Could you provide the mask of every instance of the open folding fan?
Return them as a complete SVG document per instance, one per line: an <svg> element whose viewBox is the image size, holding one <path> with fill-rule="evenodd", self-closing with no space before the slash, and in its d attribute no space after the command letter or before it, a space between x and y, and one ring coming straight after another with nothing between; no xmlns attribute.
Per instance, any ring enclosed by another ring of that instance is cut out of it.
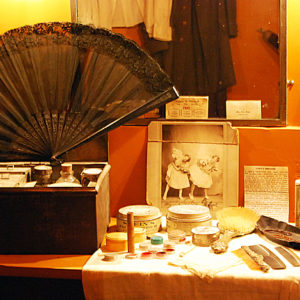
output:
<svg viewBox="0 0 300 300"><path fill-rule="evenodd" d="M0 160L55 160L61 155L89 140L94 136L106 133L110 130L159 106L178 97L177 93L169 79L156 62L133 42L120 35L104 29L95 29L85 25L69 23L43 23L32 26L26 26L9 31L0 37Z"/></svg>

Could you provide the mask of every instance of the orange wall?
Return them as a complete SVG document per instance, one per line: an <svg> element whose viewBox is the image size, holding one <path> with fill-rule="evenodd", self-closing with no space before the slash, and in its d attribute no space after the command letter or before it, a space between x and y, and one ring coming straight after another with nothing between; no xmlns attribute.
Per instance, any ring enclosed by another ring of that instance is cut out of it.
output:
<svg viewBox="0 0 300 300"><path fill-rule="evenodd" d="M30 25L41 22L66 21L70 21L70 1L66 0L0 0L0 34L1 34L8 30L18 27L26 25Z"/></svg>
<svg viewBox="0 0 300 300"><path fill-rule="evenodd" d="M299 115L300 109L300 57L299 59L300 45L299 33L300 23L300 4L299 0L288 0L288 37L287 46L288 50L287 63L288 61L287 70L287 78L294 81L295 83L293 87L288 89L287 113L288 119L288 125L300 126L300 119Z"/></svg>
<svg viewBox="0 0 300 300"><path fill-rule="evenodd" d="M272 118L276 117L278 111L279 97L278 83L280 76L280 71L279 56L276 50L263 40L262 35L258 30L260 28L271 31L278 34L279 30L279 0L253 0L249 1L241 0L237 0L237 19L238 33L237 37L230 40L233 60L236 77L236 84L228 90L228 99L233 100L262 100L262 118Z"/></svg>

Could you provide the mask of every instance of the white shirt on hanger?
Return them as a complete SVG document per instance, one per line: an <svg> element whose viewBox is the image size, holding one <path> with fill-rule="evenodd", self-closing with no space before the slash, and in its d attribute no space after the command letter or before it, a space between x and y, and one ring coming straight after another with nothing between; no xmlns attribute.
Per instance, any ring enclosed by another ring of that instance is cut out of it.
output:
<svg viewBox="0 0 300 300"><path fill-rule="evenodd" d="M166 41L171 41L171 36L170 17L172 5L172 0L77 0L78 10L78 21L83 24L92 25L99 28L101 27L111 29L114 27L131 27L144 22L149 36L156 39Z"/></svg>

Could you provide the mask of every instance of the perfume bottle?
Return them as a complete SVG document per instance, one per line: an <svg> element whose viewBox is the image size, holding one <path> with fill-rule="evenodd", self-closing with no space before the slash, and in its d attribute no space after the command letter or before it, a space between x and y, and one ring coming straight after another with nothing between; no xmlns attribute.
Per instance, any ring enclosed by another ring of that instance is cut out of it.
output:
<svg viewBox="0 0 300 300"><path fill-rule="evenodd" d="M55 182L57 183L61 183L65 182L72 183L80 184L79 180L75 177L73 175L72 164L68 163L64 163L61 165L61 169L60 173L61 177Z"/></svg>

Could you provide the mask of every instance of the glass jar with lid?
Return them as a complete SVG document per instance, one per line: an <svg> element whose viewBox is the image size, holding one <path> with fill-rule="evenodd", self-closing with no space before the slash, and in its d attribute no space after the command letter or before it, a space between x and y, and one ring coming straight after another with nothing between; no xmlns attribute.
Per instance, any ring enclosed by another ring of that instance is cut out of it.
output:
<svg viewBox="0 0 300 300"><path fill-rule="evenodd" d="M61 169L60 173L61 177L55 182L58 183L73 183L80 184L79 180L75 177L73 176L74 172L72 169L72 164L68 163L64 163L61 165Z"/></svg>

